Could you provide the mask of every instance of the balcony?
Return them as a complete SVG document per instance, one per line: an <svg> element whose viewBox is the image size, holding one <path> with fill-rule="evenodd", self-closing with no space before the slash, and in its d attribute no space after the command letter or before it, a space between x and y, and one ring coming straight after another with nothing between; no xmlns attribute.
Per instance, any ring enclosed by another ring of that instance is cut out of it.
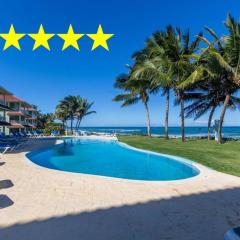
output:
<svg viewBox="0 0 240 240"><path fill-rule="evenodd" d="M20 121L16 120L10 120L11 126L11 128L31 128L34 126L27 121L23 121L19 120Z"/></svg>
<svg viewBox="0 0 240 240"><path fill-rule="evenodd" d="M1 99L0 100L0 104L3 105L7 106L7 102L5 100Z"/></svg>
<svg viewBox="0 0 240 240"><path fill-rule="evenodd" d="M24 113L22 111L18 111L14 109L12 112L7 112L7 115L10 116L24 116Z"/></svg>
<svg viewBox="0 0 240 240"><path fill-rule="evenodd" d="M13 111L6 113L10 116L22 116L31 117L31 115L29 115L29 113L25 110L21 108L13 108Z"/></svg>
<svg viewBox="0 0 240 240"><path fill-rule="evenodd" d="M2 116L0 116L0 121L7 121L6 117Z"/></svg>
<svg viewBox="0 0 240 240"><path fill-rule="evenodd" d="M27 108L25 109L25 113L29 119L33 119L37 118L38 114L37 110L32 111L34 110Z"/></svg>
<svg viewBox="0 0 240 240"><path fill-rule="evenodd" d="M13 124L21 124L26 122L24 121L22 121L18 120L20 121L16 120L11 120L10 118L10 123Z"/></svg>
<svg viewBox="0 0 240 240"><path fill-rule="evenodd" d="M10 120L10 124L11 124L10 128L24 128L23 124L21 124L25 121Z"/></svg>
<svg viewBox="0 0 240 240"><path fill-rule="evenodd" d="M11 124L7 121L6 117L2 116L0 116L0 126L10 126Z"/></svg>
<svg viewBox="0 0 240 240"><path fill-rule="evenodd" d="M2 99L0 99L0 110L12 111L13 110L9 107L8 106L7 102Z"/></svg>

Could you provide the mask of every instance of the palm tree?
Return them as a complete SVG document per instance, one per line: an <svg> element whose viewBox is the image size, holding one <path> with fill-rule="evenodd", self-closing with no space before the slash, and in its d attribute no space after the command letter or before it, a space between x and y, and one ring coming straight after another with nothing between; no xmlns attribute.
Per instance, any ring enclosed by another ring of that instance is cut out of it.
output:
<svg viewBox="0 0 240 240"><path fill-rule="evenodd" d="M224 85L220 86L219 87L219 82L216 78L211 81L207 81L200 85L200 87L201 93L187 93L185 98L193 101L193 103L186 107L185 110L186 114L185 116L189 118L190 117L194 117L194 121L195 120L199 118L208 112L211 112L209 113L208 122L208 140L212 139L211 138L211 126L212 118L217 107L221 106L224 102L225 98L224 91L225 87ZM232 96L231 97L228 108L234 111L238 106L239 108L240 98Z"/></svg>
<svg viewBox="0 0 240 240"><path fill-rule="evenodd" d="M196 120L205 114L209 111L210 111L209 117L208 120L208 140L212 139L211 138L211 126L212 118L217 106L217 104L215 101L214 96L211 96L211 93L207 93L199 96L199 98L195 100L192 104L186 107L185 110L186 114L184 115L188 118L193 116L195 121Z"/></svg>
<svg viewBox="0 0 240 240"><path fill-rule="evenodd" d="M206 73L211 76L218 76L219 86L224 83L224 100L219 122L218 135L218 143L222 143L222 127L225 115L227 109L230 104L231 98L239 89L240 85L240 30L240 22L236 22L233 17L229 15L225 23L228 33L229 34L220 39L215 32L211 28L206 28L206 29L214 39L213 42L209 42L205 37L201 39L207 44L207 48L205 48L201 57L206 63L204 67L200 65L193 73L185 82L184 85L188 86L199 81L206 80L206 78L201 77Z"/></svg>
<svg viewBox="0 0 240 240"><path fill-rule="evenodd" d="M90 111L91 107L92 107L93 103L89 103L86 99L83 99L79 96L68 96L61 100L60 102L56 108L56 117L62 121L63 123L64 128L67 121L68 120L70 120L70 126L72 135L73 133L73 123L76 118L76 129L78 129L80 125L82 119L86 116L93 113L97 113L94 111Z"/></svg>
<svg viewBox="0 0 240 240"><path fill-rule="evenodd" d="M75 98L76 104L75 115L76 119L76 123L75 128L78 129L78 127L82 113L82 104L83 100L80 96L76 96Z"/></svg>
<svg viewBox="0 0 240 240"><path fill-rule="evenodd" d="M56 107L56 109L55 114L56 118L62 121L63 128L65 131L66 127L66 123L69 118L68 112L68 108L67 110L66 105L60 104Z"/></svg>
<svg viewBox="0 0 240 240"><path fill-rule="evenodd" d="M162 56L151 56L151 48L148 46L144 51L148 53L146 55L145 53L145 58L140 62L135 67L132 73L134 77L134 78L147 79L151 82L151 93L156 93L162 90L162 95L166 96L165 120L165 138L169 140L168 131L168 124L169 110L170 94L170 90L172 83L171 76L168 71L169 70L167 61L164 61Z"/></svg>
<svg viewBox="0 0 240 240"><path fill-rule="evenodd" d="M160 62L164 65L167 70L168 78L169 86L171 86L175 92L177 99L177 101L180 105L181 129L182 141L185 141L184 110L184 90L177 86L182 83L190 75L194 68L193 60L196 58L196 54L199 43L200 45L202 33L201 32L191 44L190 39L190 33L188 30L184 35L179 28L174 29L172 26L167 26L166 31L164 32L157 32L153 34L152 38L149 39L148 43L151 53L154 58L158 57ZM168 116L166 113L166 123L168 120ZM169 106L168 102L166 108L167 110Z"/></svg>
<svg viewBox="0 0 240 240"><path fill-rule="evenodd" d="M44 129L46 126L46 124L54 122L55 118L55 115L53 113L49 113L45 114L39 113L37 116L36 120L37 124L37 127L40 128Z"/></svg>
<svg viewBox="0 0 240 240"><path fill-rule="evenodd" d="M164 88L163 93L163 94L166 98L165 116L165 139L168 140L169 138L169 132L168 128L169 124L169 113L170 97L170 89L171 88L168 87Z"/></svg>
<svg viewBox="0 0 240 240"><path fill-rule="evenodd" d="M70 127L72 135L73 133L73 123L76 113L76 112L78 105L78 96L70 96L72 95L65 97L64 99L60 101L59 105L58 105L62 110L67 112L68 119L70 120Z"/></svg>
<svg viewBox="0 0 240 240"><path fill-rule="evenodd" d="M77 120L76 125L76 129L79 129L82 119L86 116L92 114L97 112L95 111L90 111L90 110L92 107L94 103L93 102L91 103L88 102L87 99L81 99L81 102L80 100L79 105L76 112Z"/></svg>
<svg viewBox="0 0 240 240"><path fill-rule="evenodd" d="M114 86L126 92L127 93L117 95L113 100L114 101L121 101L123 102L121 106L123 107L132 105L137 103L141 100L145 107L147 122L147 132L148 136L151 136L150 117L149 109L148 107L149 97L151 90L151 82L147 80L139 79L132 78L131 74L132 70L132 67L129 74L122 74L117 78Z"/></svg>
<svg viewBox="0 0 240 240"><path fill-rule="evenodd" d="M225 89L226 93L225 94L225 98L220 118L218 133L218 142L222 144L222 127L226 110L229 105L231 99L231 95L239 89L240 85L240 69L239 71L240 63L240 22L236 22L233 17L229 15L225 24L226 27L229 33L225 38L224 36L222 46L224 47L218 48L208 48L210 56L214 56L224 70L226 70L227 76L227 86Z"/></svg>

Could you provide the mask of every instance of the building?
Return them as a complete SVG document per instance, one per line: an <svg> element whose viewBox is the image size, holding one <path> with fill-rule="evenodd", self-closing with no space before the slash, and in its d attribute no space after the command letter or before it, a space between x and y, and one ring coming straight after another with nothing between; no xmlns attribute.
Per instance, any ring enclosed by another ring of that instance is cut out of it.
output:
<svg viewBox="0 0 240 240"><path fill-rule="evenodd" d="M26 117L25 115L26 122L29 128L30 127L31 129L32 130L36 129L37 125L37 118L39 114L38 109L37 111L37 106L35 105L29 105L31 106L27 106L25 110L26 112Z"/></svg>
<svg viewBox="0 0 240 240"><path fill-rule="evenodd" d="M13 95L13 94L4 88L0 86L0 131L5 133L9 132L9 128L7 127L11 126L11 125L9 121L7 116L7 112L8 112L12 111L11 107L10 109L6 100L6 97L9 96Z"/></svg>
<svg viewBox="0 0 240 240"><path fill-rule="evenodd" d="M12 132L26 132L31 131L36 128L36 119L38 114L37 107L34 105L30 104L23 100L15 96L10 92L2 87L0 87L0 131L6 133L4 134L9 134Z"/></svg>

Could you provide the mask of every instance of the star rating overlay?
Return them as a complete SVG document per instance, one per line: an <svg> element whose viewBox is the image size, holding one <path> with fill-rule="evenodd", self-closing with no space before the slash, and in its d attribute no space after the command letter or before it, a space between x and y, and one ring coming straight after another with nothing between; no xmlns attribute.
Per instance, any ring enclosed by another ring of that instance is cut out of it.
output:
<svg viewBox="0 0 240 240"><path fill-rule="evenodd" d="M34 34L29 34L27 35L31 37L31 38L35 40L34 46L33 47L33 51L37 49L37 48L41 46L45 48L50 51L50 46L49 48L48 40L52 38L55 34L50 34L45 33L44 29L42 24L41 23L38 33Z"/></svg>
<svg viewBox="0 0 240 240"><path fill-rule="evenodd" d="M65 34L57 34L58 36L64 40L64 44L62 48L62 52L63 51L67 48L71 46L79 51L80 50L78 44L78 42L77 42L80 38L84 36L84 34L80 34L74 33L74 31L72 26L70 23L68 30L69 31Z"/></svg>
<svg viewBox="0 0 240 240"><path fill-rule="evenodd" d="M107 50L109 51L108 44L107 45L107 40L111 38L114 34L105 34L103 31L101 24L98 27L97 33L95 34L88 34L86 35L94 41L94 42L91 50L93 51L95 49L100 46L101 46Z"/></svg>
<svg viewBox="0 0 240 240"><path fill-rule="evenodd" d="M101 47L108 51L109 51L108 40L115 34L105 33L104 32L101 24L98 25L97 33L91 34L76 33L73 29L72 24L70 24L66 33L46 33L42 24L40 26L37 33L15 33L15 29L13 24L11 24L8 33L0 33L0 38L4 38L5 42L3 49L4 51L12 46L13 47L21 51L21 49L19 41L26 35L30 38L34 40L32 51L34 51L40 47L44 48L50 51L49 40L55 35L63 40L62 51L63 51L71 47L79 52L80 50L78 43L79 39L81 39L85 35L93 41L93 44L91 50L92 51L99 47Z"/></svg>
<svg viewBox="0 0 240 240"><path fill-rule="evenodd" d="M5 50L9 48L11 46L12 46L18 49L19 50L21 50L19 43L19 40L25 36L27 34L22 34L16 33L14 27L12 23L9 30L9 33L0 34L0 38L1 36L4 40L5 38L5 44L3 50Z"/></svg>

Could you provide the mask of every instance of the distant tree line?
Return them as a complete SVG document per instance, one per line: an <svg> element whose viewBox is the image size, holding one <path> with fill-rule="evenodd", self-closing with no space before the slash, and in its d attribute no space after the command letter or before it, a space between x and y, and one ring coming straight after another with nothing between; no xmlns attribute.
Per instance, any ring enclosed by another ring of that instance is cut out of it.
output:
<svg viewBox="0 0 240 240"><path fill-rule="evenodd" d="M44 129L48 128L52 130L52 129L59 130L59 125L53 122L56 120L60 120L62 123L61 122L62 131L66 129L69 124L72 135L74 126L76 130L78 130L84 117L93 113L96 113L96 111L92 111L91 109L93 105L93 102L89 103L87 99L84 99L79 96L72 96L70 95L59 101L59 103L56 107L55 113L41 114L40 112L37 118L37 124L38 128ZM74 125L75 122L75 127Z"/></svg>

